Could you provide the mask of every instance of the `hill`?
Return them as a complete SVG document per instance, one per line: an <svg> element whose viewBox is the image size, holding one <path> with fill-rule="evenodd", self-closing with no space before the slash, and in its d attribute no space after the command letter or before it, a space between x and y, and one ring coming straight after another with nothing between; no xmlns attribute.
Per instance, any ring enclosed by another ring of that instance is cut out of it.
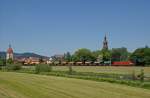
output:
<svg viewBox="0 0 150 98"><path fill-rule="evenodd" d="M126 86L124 85L114 84L102 82L98 82L86 80L77 79L69 78L58 77L50 76L39 75L22 73L8 72L0 72L0 98L150 98L150 90L142 89L144 88L138 88Z"/></svg>
<svg viewBox="0 0 150 98"><path fill-rule="evenodd" d="M49 57L41 55L40 55L33 53L28 52L24 53L14 53L14 57L17 58L21 58L34 57L41 58L41 57L45 59L48 59ZM6 58L6 52L0 52L0 57L5 58Z"/></svg>

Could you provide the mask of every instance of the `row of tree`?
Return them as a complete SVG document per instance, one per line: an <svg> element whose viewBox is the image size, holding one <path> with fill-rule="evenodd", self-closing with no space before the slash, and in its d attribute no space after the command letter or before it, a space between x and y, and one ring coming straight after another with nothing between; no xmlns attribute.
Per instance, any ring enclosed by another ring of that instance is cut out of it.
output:
<svg viewBox="0 0 150 98"><path fill-rule="evenodd" d="M131 60L135 63L137 64L135 65L150 65L150 49L147 45L145 48L139 48L134 51L130 56L130 60Z"/></svg>
<svg viewBox="0 0 150 98"><path fill-rule="evenodd" d="M85 48L79 49L73 54L72 55L68 52L64 54L64 60L67 61L80 61L85 63L87 61L92 61L92 62L96 61L104 63L105 62L112 61L110 62L119 61L131 61L137 65L150 65L150 49L149 47L141 48L136 49L133 53L131 53L126 49L128 48L123 47L121 48L114 48L111 50L107 50L103 49L103 50L92 51L88 49Z"/></svg>
<svg viewBox="0 0 150 98"><path fill-rule="evenodd" d="M65 61L70 62L70 61L79 62L79 61L85 63L87 61L93 62L98 61L96 62L104 63L108 62L109 63L117 61L131 61L137 65L150 65L150 48L147 46L143 48L139 48L137 49L132 53L128 52L127 48L124 47L120 48L114 48L110 50L102 49L103 50L92 51L88 49L85 48L79 49L73 54L71 54L68 52L64 54L63 62L65 59ZM11 64L13 61L11 59L6 61L7 60L5 60L1 58L0 59L0 65L5 65L7 63ZM40 60L40 62L42 62L42 58L38 60ZM59 59L54 59L57 60Z"/></svg>
<svg viewBox="0 0 150 98"><path fill-rule="evenodd" d="M6 59L0 57L0 66L4 66L8 64L13 64L14 61L11 59L6 60Z"/></svg>

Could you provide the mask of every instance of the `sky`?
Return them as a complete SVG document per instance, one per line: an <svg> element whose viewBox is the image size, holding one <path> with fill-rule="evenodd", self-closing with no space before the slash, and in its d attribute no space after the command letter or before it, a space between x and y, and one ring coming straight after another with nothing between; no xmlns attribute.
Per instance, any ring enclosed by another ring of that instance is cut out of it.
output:
<svg viewBox="0 0 150 98"><path fill-rule="evenodd" d="M37 53L43 55L50 56L56 54L62 54L68 51L72 53L80 48L87 48L92 50L92 51L101 49L103 40L106 33L109 43L109 49L113 48L126 47L131 52L140 47L145 47L145 45L150 46L150 0L0 0L0 51L6 51L10 43L15 53L16 52L19 53L28 52L32 52Z"/></svg>

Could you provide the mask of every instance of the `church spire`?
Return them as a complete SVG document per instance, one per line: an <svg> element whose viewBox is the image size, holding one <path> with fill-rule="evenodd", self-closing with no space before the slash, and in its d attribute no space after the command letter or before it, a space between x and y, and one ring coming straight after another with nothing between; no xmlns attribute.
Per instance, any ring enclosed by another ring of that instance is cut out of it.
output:
<svg viewBox="0 0 150 98"><path fill-rule="evenodd" d="M108 42L106 34L105 35L103 43L103 49L108 50Z"/></svg>
<svg viewBox="0 0 150 98"><path fill-rule="evenodd" d="M9 48L11 48L11 44L9 44Z"/></svg>

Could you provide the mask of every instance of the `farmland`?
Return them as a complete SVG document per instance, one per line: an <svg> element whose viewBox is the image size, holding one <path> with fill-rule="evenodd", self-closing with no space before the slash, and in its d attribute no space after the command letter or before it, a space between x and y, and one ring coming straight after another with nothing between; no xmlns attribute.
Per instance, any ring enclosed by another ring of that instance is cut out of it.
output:
<svg viewBox="0 0 150 98"><path fill-rule="evenodd" d="M103 82L98 82L86 80L77 79L58 77L50 76L31 74L22 73L8 72L0 72L0 98L111 98L149 98L150 96L150 90L146 90L146 89L132 87L123 85L107 83Z"/></svg>
<svg viewBox="0 0 150 98"><path fill-rule="evenodd" d="M144 69L145 74L149 76L150 76L150 67L135 67L137 66L128 67L118 66L120 67L112 66L72 66L73 70L79 72L86 72L101 73L107 73L112 74L110 73L115 74L131 74L134 70L136 74L139 74L141 69ZM54 66L52 67L54 71L66 71L68 70L68 66ZM25 66L25 68L34 69L34 66Z"/></svg>

